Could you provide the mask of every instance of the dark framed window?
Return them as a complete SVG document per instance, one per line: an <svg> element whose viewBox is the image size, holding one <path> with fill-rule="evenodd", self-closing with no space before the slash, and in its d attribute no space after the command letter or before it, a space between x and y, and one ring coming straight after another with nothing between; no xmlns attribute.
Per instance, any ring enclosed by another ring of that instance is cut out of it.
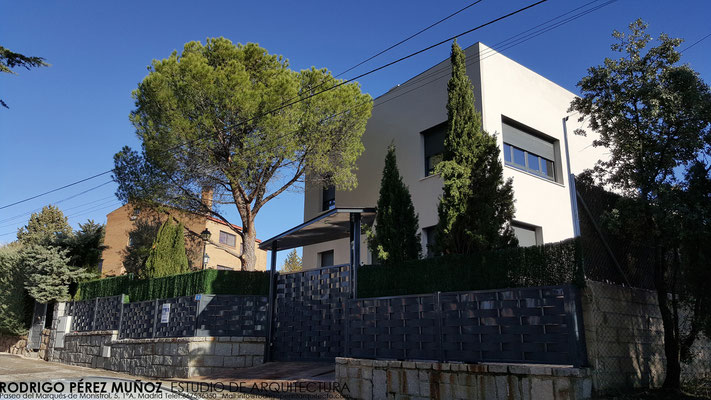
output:
<svg viewBox="0 0 711 400"><path fill-rule="evenodd" d="M423 228L423 232L425 240L426 251L425 253L427 258L434 257L435 253L434 248L436 244L436 225L429 227Z"/></svg>
<svg viewBox="0 0 711 400"><path fill-rule="evenodd" d="M513 221L511 224L515 235L519 242L519 247L527 247L539 245L543 245L542 231L541 227L516 221Z"/></svg>
<svg viewBox="0 0 711 400"><path fill-rule="evenodd" d="M332 185L327 187L323 188L322 195L322 211L329 210L335 208L335 187Z"/></svg>
<svg viewBox="0 0 711 400"><path fill-rule="evenodd" d="M555 169L555 162L515 146L508 143L504 143L504 155L505 163L513 167L518 168L553 181L556 181Z"/></svg>
<svg viewBox="0 0 711 400"><path fill-rule="evenodd" d="M219 243L224 244L231 247L236 247L236 235L232 234L222 231L220 231L219 238Z"/></svg>
<svg viewBox="0 0 711 400"><path fill-rule="evenodd" d="M429 176L435 174L435 167L443 160L444 146L444 141L446 136L447 122L443 122L422 132L424 140L424 154L425 176Z"/></svg>
<svg viewBox="0 0 711 400"><path fill-rule="evenodd" d="M324 267L333 266L334 264L334 250L330 250L318 253L319 259L320 267Z"/></svg>
<svg viewBox="0 0 711 400"><path fill-rule="evenodd" d="M557 141L543 134L506 117L502 117L503 139L504 144L503 149L505 164L512 167L528 172L552 181L559 181L559 177L556 172L556 163L559 159L557 145Z"/></svg>

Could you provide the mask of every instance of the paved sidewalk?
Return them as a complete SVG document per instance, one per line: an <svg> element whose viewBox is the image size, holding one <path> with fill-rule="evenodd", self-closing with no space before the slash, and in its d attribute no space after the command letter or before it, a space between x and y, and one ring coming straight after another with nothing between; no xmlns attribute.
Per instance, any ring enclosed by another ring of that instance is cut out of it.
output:
<svg viewBox="0 0 711 400"><path fill-rule="evenodd" d="M149 378L145 378L98 369L74 366L51 362L4 353L0 353L0 381L8 382L12 381L16 382L27 381L41 381L49 379L75 379L91 377L101 377L134 380L138 379L147 380L156 380Z"/></svg>

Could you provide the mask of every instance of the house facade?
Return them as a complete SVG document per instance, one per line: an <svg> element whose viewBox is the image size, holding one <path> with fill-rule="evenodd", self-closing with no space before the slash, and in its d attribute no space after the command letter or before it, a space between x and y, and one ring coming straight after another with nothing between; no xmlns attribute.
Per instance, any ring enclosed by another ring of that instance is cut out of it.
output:
<svg viewBox="0 0 711 400"><path fill-rule="evenodd" d="M158 211L151 209L140 209L127 204L107 214L104 243L107 248L103 251L100 263L101 277L122 275L126 272L123 263L127 248L130 244L131 237L130 233L137 229L150 229L161 225L167 218L171 217L183 224L185 229L186 251L191 269L203 269L203 249L208 258L205 268L232 270L240 270L242 265L239 256L242 251L242 237L234 230L241 231L241 227L228 225L220 220L174 209L169 209ZM256 247L256 270L266 270L267 252ZM211 234L209 241L204 242L200 235L206 228Z"/></svg>
<svg viewBox="0 0 711 400"><path fill-rule="evenodd" d="M504 177L513 179L516 212L513 227L521 245L527 246L563 240L574 236L575 226L569 178L570 173L577 174L592 166L605 155L603 149L591 147L596 135L588 130L587 137L573 134L576 128L587 128L567 111L575 94L480 43L465 49L468 74L472 83L477 110L481 113L483 126L487 132L496 136L504 169ZM357 163L358 187L350 191L336 191L330 188L307 186L304 207L304 219L308 221L331 207L373 207L377 203L383 166L388 145L392 142L396 145L398 166L404 182L409 188L419 220L423 251L426 255L427 244L434 241L434 228L438 221L437 208L442 191L442 179L432 171L441 157L447 121L447 83L451 75L450 59L447 59L375 99L373 111L362 139L365 149ZM349 262L349 241L345 239L303 247L303 268L315 268L332 264L336 265ZM373 261L364 239L361 246L361 259L365 264Z"/></svg>

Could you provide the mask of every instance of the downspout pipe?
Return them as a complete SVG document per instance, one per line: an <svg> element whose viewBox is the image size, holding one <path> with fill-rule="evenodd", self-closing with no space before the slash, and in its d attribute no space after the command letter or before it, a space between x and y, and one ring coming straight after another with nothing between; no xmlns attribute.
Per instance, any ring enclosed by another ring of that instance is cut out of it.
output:
<svg viewBox="0 0 711 400"><path fill-rule="evenodd" d="M580 237L580 226L576 192L575 177L571 171L571 163L568 139L567 122L570 116L565 116L562 120L563 128L563 132L567 170L569 186L569 193L571 208L574 236L575 238Z"/></svg>

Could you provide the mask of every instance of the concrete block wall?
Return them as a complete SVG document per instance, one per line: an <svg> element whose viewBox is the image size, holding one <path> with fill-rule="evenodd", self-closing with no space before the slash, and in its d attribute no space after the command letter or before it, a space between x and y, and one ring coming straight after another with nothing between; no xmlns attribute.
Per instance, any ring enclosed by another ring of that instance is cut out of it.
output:
<svg viewBox="0 0 711 400"><path fill-rule="evenodd" d="M582 295L582 303L588 359L593 371L593 384L595 392L604 393L623 388L658 387L662 385L665 376L664 331L655 291L624 287L598 282L588 281ZM696 341L693 352L696 356L692 363L683 365L682 378L686 380L711 376L711 342L704 337Z"/></svg>
<svg viewBox="0 0 711 400"><path fill-rule="evenodd" d="M546 399L551 400L577 400L590 398L592 387L591 371L587 368L523 364L477 364L373 360L346 358L336 358L336 380L344 389L343 393L346 397L356 399L398 399L405 398L413 400L423 399L524 400Z"/></svg>
<svg viewBox="0 0 711 400"><path fill-rule="evenodd" d="M263 363L264 337L203 337L181 338L131 339L118 339L118 331L69 332L65 337L64 348L55 348L52 354L52 360L68 364L95 368L99 368L136 375L160 378L187 378L195 376L220 374L235 368L249 367ZM104 352L108 349L108 357Z"/></svg>

